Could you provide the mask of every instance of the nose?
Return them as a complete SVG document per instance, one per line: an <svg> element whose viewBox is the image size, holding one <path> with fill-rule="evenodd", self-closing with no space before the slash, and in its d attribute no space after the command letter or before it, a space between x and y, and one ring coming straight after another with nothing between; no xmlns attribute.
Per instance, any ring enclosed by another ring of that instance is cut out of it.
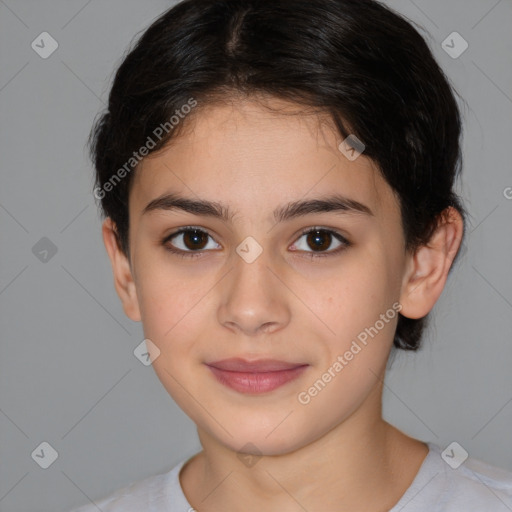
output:
<svg viewBox="0 0 512 512"><path fill-rule="evenodd" d="M221 298L218 310L218 319L221 324L232 331L249 336L256 336L263 333L269 334L285 327L290 322L290 310L287 300L288 290L283 283L284 275L276 276L280 270L271 268L269 261L264 252L253 262L249 263L237 255L234 259L234 268L225 278L221 291Z"/></svg>

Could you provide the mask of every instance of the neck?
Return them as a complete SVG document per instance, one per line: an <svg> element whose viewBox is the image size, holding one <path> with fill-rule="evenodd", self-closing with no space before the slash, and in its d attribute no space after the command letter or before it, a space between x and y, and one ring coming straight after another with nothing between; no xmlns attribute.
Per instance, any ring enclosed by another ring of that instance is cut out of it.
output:
<svg viewBox="0 0 512 512"><path fill-rule="evenodd" d="M254 465L244 465L236 452L219 443L204 430L197 429L204 450L194 457L182 470L180 477L184 491L190 504L199 512L243 510L247 512L266 511L293 512L307 510L387 511L394 506L412 482L428 451L426 445L405 435L382 419L380 406L382 389L375 389L365 404L339 425L321 437L290 453L261 457Z"/></svg>

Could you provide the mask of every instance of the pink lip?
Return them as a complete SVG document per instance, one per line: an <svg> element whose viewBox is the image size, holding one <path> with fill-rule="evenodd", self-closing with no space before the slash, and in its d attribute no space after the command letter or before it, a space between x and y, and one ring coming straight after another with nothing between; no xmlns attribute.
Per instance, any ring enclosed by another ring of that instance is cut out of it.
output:
<svg viewBox="0 0 512 512"><path fill-rule="evenodd" d="M206 364L212 372L219 382L239 392L255 394L272 391L298 377L309 365L267 359L254 361L247 361L239 358L235 358L209 363Z"/></svg>

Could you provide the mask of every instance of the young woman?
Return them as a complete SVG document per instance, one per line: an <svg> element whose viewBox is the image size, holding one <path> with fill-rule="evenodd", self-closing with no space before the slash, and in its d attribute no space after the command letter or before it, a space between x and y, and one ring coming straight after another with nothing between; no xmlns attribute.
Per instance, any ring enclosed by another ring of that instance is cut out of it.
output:
<svg viewBox="0 0 512 512"><path fill-rule="evenodd" d="M425 321L442 291L464 235L464 209L453 188L461 164L459 113L453 91L422 37L405 19L373 0L184 0L155 20L124 60L115 77L107 108L92 132L92 153L96 169L96 194L104 214L103 237L112 265L115 285L127 316L142 323L152 364L165 389L196 424L202 451L163 474L138 482L80 510L233 512L358 511L373 512L512 511L512 475L466 457L458 444L441 454L442 448L408 436L382 419L381 402L386 365L391 349L417 350Z"/></svg>

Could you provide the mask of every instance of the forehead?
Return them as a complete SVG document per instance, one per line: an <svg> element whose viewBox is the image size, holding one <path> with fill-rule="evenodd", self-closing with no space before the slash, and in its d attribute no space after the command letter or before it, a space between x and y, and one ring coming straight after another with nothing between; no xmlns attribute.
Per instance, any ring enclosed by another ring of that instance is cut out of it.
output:
<svg viewBox="0 0 512 512"><path fill-rule="evenodd" d="M198 107L190 120L185 119L185 129L162 150L145 158L137 168L130 194L130 214L139 217L146 205L163 194L177 193L183 196L203 199L228 205L231 213L240 214L274 210L276 206L306 198L320 197L337 193L368 206L377 215L397 214L398 206L396 198L373 162L363 154L351 162L338 148L342 140L327 115L301 111L301 106L281 100L269 99L265 103L274 110L269 110L259 102L247 100Z"/></svg>

